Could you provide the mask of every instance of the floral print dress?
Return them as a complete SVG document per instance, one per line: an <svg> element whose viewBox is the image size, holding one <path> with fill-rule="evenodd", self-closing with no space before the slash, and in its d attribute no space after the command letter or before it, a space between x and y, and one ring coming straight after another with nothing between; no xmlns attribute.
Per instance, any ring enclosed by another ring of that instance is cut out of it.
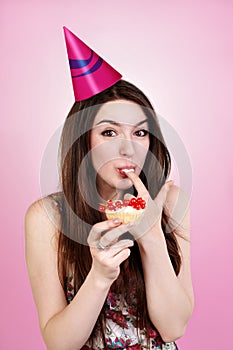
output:
<svg viewBox="0 0 233 350"><path fill-rule="evenodd" d="M105 337L108 349L115 349L142 350L146 349L157 350L178 350L177 345L173 342L164 342L154 328L144 329L138 329L135 324L136 318L135 313L135 309L133 301L133 293L129 293L129 300L121 300L120 296L110 291L109 291L105 306L106 324L106 332ZM84 345L81 350L103 350L104 346L101 337L95 339L93 346L91 347L89 342ZM74 278L70 277L67 280L67 299L69 303L72 300L74 296L72 279Z"/></svg>

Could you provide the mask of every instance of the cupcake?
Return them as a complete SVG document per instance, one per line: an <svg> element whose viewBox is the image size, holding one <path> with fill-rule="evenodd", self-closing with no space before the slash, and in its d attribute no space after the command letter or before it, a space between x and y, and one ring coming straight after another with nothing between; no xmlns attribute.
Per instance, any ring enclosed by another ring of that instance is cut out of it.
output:
<svg viewBox="0 0 233 350"><path fill-rule="evenodd" d="M118 200L114 201L109 199L105 205L100 205L99 207L99 211L105 213L108 219L120 219L122 222L124 224L137 222L142 215L146 207L146 201L141 197L133 197L130 199Z"/></svg>

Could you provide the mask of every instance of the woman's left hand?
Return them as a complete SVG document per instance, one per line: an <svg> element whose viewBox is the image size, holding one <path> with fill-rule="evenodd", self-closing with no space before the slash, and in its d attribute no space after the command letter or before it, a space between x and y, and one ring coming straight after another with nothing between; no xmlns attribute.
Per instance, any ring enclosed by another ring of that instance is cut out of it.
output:
<svg viewBox="0 0 233 350"><path fill-rule="evenodd" d="M133 172L129 172L126 174L132 182L138 193L138 197L142 197L146 202L146 207L142 217L139 222L134 225L130 231L137 240L148 234L148 233L154 229L161 229L161 225L162 213L170 187L173 185L173 180L166 182L162 187L157 195L154 200L151 198L149 193L139 177Z"/></svg>

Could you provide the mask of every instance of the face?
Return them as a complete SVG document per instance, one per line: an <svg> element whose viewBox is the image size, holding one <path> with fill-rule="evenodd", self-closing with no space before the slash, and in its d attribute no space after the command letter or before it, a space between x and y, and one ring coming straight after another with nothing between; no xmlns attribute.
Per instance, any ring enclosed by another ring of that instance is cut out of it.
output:
<svg viewBox="0 0 233 350"><path fill-rule="evenodd" d="M124 191L133 185L124 173L123 169L129 169L139 175L144 164L149 147L149 140L148 123L147 118L139 105L133 102L124 100L109 101L103 105L98 112L94 120L93 127L91 133L91 153L93 165L97 173L97 185L100 195L105 199L110 199L116 192Z"/></svg>

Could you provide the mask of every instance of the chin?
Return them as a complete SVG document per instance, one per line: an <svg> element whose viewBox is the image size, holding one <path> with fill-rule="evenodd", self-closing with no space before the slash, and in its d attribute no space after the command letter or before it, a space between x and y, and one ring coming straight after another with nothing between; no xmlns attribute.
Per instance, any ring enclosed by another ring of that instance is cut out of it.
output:
<svg viewBox="0 0 233 350"><path fill-rule="evenodd" d="M121 190L126 190L132 187L132 182L128 179L124 179L123 181L123 179L119 181L116 184L116 189Z"/></svg>

